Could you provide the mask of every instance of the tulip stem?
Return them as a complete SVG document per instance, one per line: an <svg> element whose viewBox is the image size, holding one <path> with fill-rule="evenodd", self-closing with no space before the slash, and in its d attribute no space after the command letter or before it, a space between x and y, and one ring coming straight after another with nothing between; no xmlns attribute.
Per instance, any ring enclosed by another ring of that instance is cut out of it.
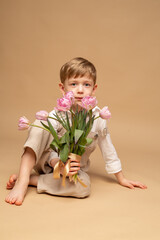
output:
<svg viewBox="0 0 160 240"><path fill-rule="evenodd" d="M95 121L97 119L101 116L96 116L98 117L94 118Z"/></svg>
<svg viewBox="0 0 160 240"><path fill-rule="evenodd" d="M49 132L50 134L50 131L46 128L36 125L32 124L28 124L31 126L40 128Z"/></svg>
<svg viewBox="0 0 160 240"><path fill-rule="evenodd" d="M54 119L54 120L58 121L58 119L48 116L48 118Z"/></svg>
<svg viewBox="0 0 160 240"><path fill-rule="evenodd" d="M72 110L71 108L70 111L74 116L75 114Z"/></svg>

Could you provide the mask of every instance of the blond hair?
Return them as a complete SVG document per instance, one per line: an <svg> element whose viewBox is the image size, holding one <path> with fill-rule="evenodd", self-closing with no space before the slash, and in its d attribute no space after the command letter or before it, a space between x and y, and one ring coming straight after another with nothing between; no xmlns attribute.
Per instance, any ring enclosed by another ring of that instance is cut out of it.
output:
<svg viewBox="0 0 160 240"><path fill-rule="evenodd" d="M77 57L64 64L60 70L60 79L63 84L67 78L68 79L72 77L76 78L79 77L87 76L92 79L93 79L95 85L96 81L96 70L93 64L87 60L83 58L79 57Z"/></svg>

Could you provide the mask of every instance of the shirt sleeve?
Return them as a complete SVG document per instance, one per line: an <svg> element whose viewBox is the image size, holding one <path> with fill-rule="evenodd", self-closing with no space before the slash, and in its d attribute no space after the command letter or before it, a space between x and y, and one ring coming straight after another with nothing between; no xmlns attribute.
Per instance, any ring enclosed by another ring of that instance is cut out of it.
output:
<svg viewBox="0 0 160 240"><path fill-rule="evenodd" d="M49 165L50 166L51 166L50 161L51 163L51 160L55 158L59 158L58 153L53 150L52 150L49 157L47 161Z"/></svg>
<svg viewBox="0 0 160 240"><path fill-rule="evenodd" d="M112 143L110 135L107 128L106 120L102 119L98 119L99 121L98 126L99 124L99 128L98 135L99 135L98 140L98 144L102 153L103 157L105 161L105 165L106 171L110 174L116 173L122 170L120 159L119 159L115 149Z"/></svg>

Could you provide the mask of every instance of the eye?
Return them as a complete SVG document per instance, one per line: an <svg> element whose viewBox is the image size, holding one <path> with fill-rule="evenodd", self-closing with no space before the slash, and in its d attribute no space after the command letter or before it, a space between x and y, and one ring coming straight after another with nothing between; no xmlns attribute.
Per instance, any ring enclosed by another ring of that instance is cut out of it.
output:
<svg viewBox="0 0 160 240"><path fill-rule="evenodd" d="M85 83L86 88L87 87L92 86L88 83Z"/></svg>
<svg viewBox="0 0 160 240"><path fill-rule="evenodd" d="M71 83L71 86L76 86L76 83Z"/></svg>

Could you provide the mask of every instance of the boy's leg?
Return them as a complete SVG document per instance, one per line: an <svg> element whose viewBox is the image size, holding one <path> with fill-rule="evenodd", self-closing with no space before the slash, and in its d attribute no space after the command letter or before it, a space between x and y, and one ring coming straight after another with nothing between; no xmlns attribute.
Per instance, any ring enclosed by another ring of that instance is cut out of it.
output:
<svg viewBox="0 0 160 240"><path fill-rule="evenodd" d="M30 176L29 185L29 186L33 186L37 187L39 176L39 175L34 174Z"/></svg>
<svg viewBox="0 0 160 240"><path fill-rule="evenodd" d="M24 145L24 148L28 147L32 148L36 156L36 165L34 166L34 170L39 174L48 173L52 171L52 169L47 163L47 161L50 155L51 150L50 147L50 143L52 142L53 138L53 137L49 132L44 130L40 128L35 127L31 127L29 131L29 134L27 139ZM42 126L41 121L37 120L32 124L39 126ZM46 124L47 126L47 122L43 122Z"/></svg>
<svg viewBox="0 0 160 240"><path fill-rule="evenodd" d="M16 180L16 175L12 176L13 180L13 183L15 180L15 184L13 188L6 198L5 201L8 203L17 205L21 205L23 201L26 194L30 178L30 174L35 164L36 160L34 151L30 148L26 148L26 149L22 157L19 173L18 177Z"/></svg>
<svg viewBox="0 0 160 240"><path fill-rule="evenodd" d="M35 127L31 127L29 133L28 138L24 146L25 151L22 157L20 169L18 177L16 175L12 175L9 180L7 184L7 189L12 189L11 191L6 198L5 201L12 204L21 205L24 199L27 189L29 183L31 170L32 170L36 163L36 170L39 172L44 172L48 170L48 168L45 164L47 159L50 154L49 149L50 143L52 139L51 134L50 134L44 130ZM41 125L40 121L36 120L33 124L42 126Z"/></svg>
<svg viewBox="0 0 160 240"><path fill-rule="evenodd" d="M36 174L32 174L31 173L29 182L28 186L37 186L39 177L40 176ZM11 175L11 176L8 183L7 184L7 189L11 189L15 186L16 180L17 182L18 176L15 174Z"/></svg>
<svg viewBox="0 0 160 240"><path fill-rule="evenodd" d="M53 173L45 174L39 176L38 180L37 189L38 193L46 193L59 196L69 196L73 197L82 198L89 196L90 192L90 179L87 173L81 170L79 170L78 173L78 175L81 180L87 187L82 186L78 181L77 181L76 185L74 182L70 182L68 177L67 179L66 177L66 185L64 188L62 185L62 178L58 179L54 179L53 177Z"/></svg>

